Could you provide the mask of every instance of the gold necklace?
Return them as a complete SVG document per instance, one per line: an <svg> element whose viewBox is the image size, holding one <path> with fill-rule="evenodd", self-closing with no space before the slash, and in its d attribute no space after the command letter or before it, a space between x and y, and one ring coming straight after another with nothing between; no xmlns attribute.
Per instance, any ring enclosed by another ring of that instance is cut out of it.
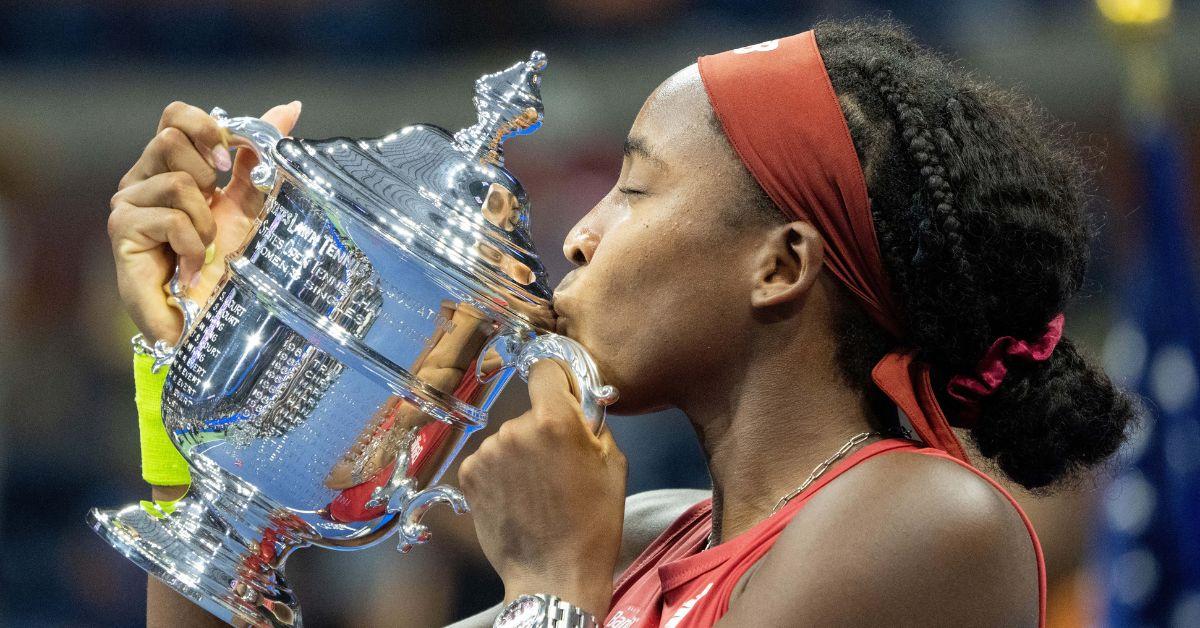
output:
<svg viewBox="0 0 1200 628"><path fill-rule="evenodd" d="M856 445L860 444L872 436L882 436L882 432L872 431L857 434L849 439L837 452L816 466L803 483L795 489L781 498L768 516L772 516L792 499L800 494L837 461L847 455ZM710 536L704 550L713 548L713 538L710 530Z"/></svg>
<svg viewBox="0 0 1200 628"><path fill-rule="evenodd" d="M834 454L816 466L807 478L800 486L781 498L768 516L773 515L787 503L806 489L820 476L830 468L832 464L848 454L851 449L873 436L881 436L881 432L869 431L857 434L849 440Z"/></svg>

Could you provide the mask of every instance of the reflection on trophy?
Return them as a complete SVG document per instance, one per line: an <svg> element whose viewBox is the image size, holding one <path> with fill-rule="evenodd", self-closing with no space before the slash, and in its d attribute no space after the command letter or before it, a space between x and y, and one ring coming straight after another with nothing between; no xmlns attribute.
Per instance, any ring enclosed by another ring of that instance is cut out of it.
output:
<svg viewBox="0 0 1200 628"><path fill-rule="evenodd" d="M300 608L281 571L285 558L298 547L363 548L397 533L404 552L430 537L420 518L431 505L442 501L462 513L468 506L456 489L437 483L471 434L485 425L488 409L514 374L526 375L533 361L558 358L571 369L586 418L597 431L617 391L601 385L594 363L577 343L549 332L551 292L529 236L528 200L518 181L503 167L502 142L541 125L540 77L546 58L535 51L530 59L476 81L477 124L453 134L433 125L413 125L376 140L281 138L273 127L255 118L230 118L214 109L220 124L249 143L261 159L251 178L269 196L246 244L228 258L225 276L208 304L191 303L176 280L170 286L185 316L185 333L177 347L155 346L156 367L169 367L163 394L163 419L170 437L191 465L192 489L173 514L155 519L137 506L89 512L89 523L103 538L147 571L227 622L257 626L300 626Z"/></svg>
<svg viewBox="0 0 1200 628"><path fill-rule="evenodd" d="M384 511L380 496L395 489L387 485L394 476L398 458L405 457L400 467L407 470L430 469L415 458L437 456L451 433L448 424L438 421L398 396L392 396L377 412L346 455L334 466L325 482L326 487L342 490L329 506L329 516L340 521L363 521L380 515ZM502 365L502 360L494 348L481 356L481 350L492 334L493 326L483 313L466 304L443 302L436 328L427 350L420 354L409 370L421 381L468 404L475 404L480 382L492 378ZM477 368L482 377L465 376Z"/></svg>

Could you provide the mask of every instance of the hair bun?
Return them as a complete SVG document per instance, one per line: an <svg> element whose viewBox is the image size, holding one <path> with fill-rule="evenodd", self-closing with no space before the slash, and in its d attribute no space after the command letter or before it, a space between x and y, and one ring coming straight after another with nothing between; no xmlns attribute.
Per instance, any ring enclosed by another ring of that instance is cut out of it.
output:
<svg viewBox="0 0 1200 628"><path fill-rule="evenodd" d="M1116 451L1126 436L1128 427L1135 418L1130 397L1115 388L1103 371L1088 363L1069 339L1063 336L1048 361L1020 365L1012 369L998 389L981 404L980 417L971 434L982 455L995 461L1006 474L1028 489L1044 487L1075 476L1078 472L1103 460Z"/></svg>

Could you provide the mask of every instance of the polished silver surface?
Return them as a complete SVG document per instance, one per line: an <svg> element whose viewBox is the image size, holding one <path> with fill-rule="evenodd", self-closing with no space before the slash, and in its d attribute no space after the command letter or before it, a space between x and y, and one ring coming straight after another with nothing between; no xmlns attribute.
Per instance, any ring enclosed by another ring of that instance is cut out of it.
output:
<svg viewBox="0 0 1200 628"><path fill-rule="evenodd" d="M156 346L156 362L170 365L163 394L163 420L171 438L189 462L193 480L189 495L174 514L156 519L138 507L89 513L91 526L134 562L224 620L264 626L301 624L299 605L281 573L284 560L295 548L312 545L338 549L363 548L396 533L403 552L430 538L420 519L427 509L440 501L463 513L469 506L454 487L437 484L471 434L485 425L488 409L514 373L525 377L533 361L559 358L574 375L587 422L598 432L617 391L602 385L593 361L576 342L551 333L551 291L529 235L529 202L519 182L503 166L502 142L541 125L540 80L546 57L536 51L529 60L480 78L474 86L478 123L453 135L433 125L410 125L379 139L282 139L269 123L213 111L214 118L261 158L251 177L269 195L250 238L226 260L226 273L208 303L196 308L175 280L170 287L181 308L194 310L178 347Z"/></svg>

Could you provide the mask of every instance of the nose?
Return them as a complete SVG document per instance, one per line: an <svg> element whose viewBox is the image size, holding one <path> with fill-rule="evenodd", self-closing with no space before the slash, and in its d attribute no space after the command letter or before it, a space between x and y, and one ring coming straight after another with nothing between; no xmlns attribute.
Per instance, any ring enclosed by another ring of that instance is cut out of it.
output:
<svg viewBox="0 0 1200 628"><path fill-rule="evenodd" d="M563 255L576 266L582 266L590 262L600 239L599 234L586 224L586 221L579 221L565 237L563 248Z"/></svg>

